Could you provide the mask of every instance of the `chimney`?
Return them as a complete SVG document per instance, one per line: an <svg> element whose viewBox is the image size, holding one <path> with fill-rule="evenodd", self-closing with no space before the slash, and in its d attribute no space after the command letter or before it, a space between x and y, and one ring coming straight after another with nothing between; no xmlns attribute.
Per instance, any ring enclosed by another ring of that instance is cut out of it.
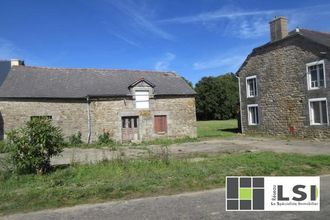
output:
<svg viewBox="0 0 330 220"><path fill-rule="evenodd" d="M13 59L10 60L11 67L16 66L24 66L25 65L23 60Z"/></svg>
<svg viewBox="0 0 330 220"><path fill-rule="evenodd" d="M274 17L276 18L269 23L270 24L271 42L274 42L280 40L284 38L288 35L287 20L287 18L283 17Z"/></svg>

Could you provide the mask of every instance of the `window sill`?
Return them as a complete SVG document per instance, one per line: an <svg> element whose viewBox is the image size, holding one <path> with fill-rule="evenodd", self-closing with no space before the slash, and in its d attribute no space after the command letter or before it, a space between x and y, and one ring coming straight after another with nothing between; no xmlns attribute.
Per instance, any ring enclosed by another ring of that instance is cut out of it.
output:
<svg viewBox="0 0 330 220"><path fill-rule="evenodd" d="M308 91L318 90L327 88L325 87L315 87L313 88L308 88Z"/></svg>
<svg viewBox="0 0 330 220"><path fill-rule="evenodd" d="M323 124L310 124L310 126L321 126L319 127L329 126L329 124L325 123Z"/></svg>

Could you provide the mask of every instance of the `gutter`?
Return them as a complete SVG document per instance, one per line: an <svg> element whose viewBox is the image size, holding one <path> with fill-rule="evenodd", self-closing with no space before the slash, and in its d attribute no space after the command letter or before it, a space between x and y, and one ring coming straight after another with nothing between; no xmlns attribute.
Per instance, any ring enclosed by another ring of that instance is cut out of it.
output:
<svg viewBox="0 0 330 220"><path fill-rule="evenodd" d="M242 135L244 133L242 115L242 107L241 94L240 79L236 74L235 76L238 80L239 97L240 109L240 119L241 131Z"/></svg>
<svg viewBox="0 0 330 220"><path fill-rule="evenodd" d="M87 143L90 144L91 136L91 121L90 106L90 97L88 96L86 97L87 111L87 120L88 132L87 139Z"/></svg>

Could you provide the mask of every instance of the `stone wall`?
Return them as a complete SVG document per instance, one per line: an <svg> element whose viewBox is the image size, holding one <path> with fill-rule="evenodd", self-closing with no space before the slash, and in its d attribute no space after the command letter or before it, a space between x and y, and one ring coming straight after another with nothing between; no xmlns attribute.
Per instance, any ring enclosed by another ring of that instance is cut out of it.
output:
<svg viewBox="0 0 330 220"><path fill-rule="evenodd" d="M139 140L149 140L161 137L197 137L195 105L195 99L192 97L167 97L165 98L150 99L150 108L146 110L140 110L136 109L134 100L130 99L93 99L90 104L91 118L91 140L95 141L99 135L105 131L110 133L111 137L116 140L121 141L122 136L121 131L121 117L128 116L139 116ZM65 136L67 137L80 131L82 134L82 139L87 142L88 132L88 128L87 105L85 100L78 100L74 101L70 100L59 100L55 101L45 100L38 100L28 101L24 100L14 101L0 101L0 110L3 123L2 123L4 132L23 126L26 121L30 120L30 116L36 116L47 115L52 116L53 123L61 127ZM159 135L154 132L154 115L167 115L168 130L167 134Z"/></svg>
<svg viewBox="0 0 330 220"><path fill-rule="evenodd" d="M284 40L265 47L259 48L252 53L242 67L239 72L241 92L242 123L244 132L261 133L271 135L295 135L301 137L330 137L330 129L329 125L315 126L317 125L310 125L308 99L313 98L326 97L328 101L328 108L330 111L330 68L329 55L330 51L324 47L306 40L299 36ZM325 62L327 87L317 90L308 91L306 73L306 64L323 59ZM259 104L260 123L256 126L252 126L248 125L247 104ZM247 98L246 91L246 77L257 75L257 84L258 96L254 98ZM329 52L324 56L319 52ZM289 132L290 128L294 128L294 132Z"/></svg>
<svg viewBox="0 0 330 220"><path fill-rule="evenodd" d="M1 129L5 133L13 129L21 128L32 116L52 116L52 121L57 125L62 128L64 136L69 136L75 134L79 131L83 134L86 134L88 130L87 127L87 112L86 103L79 101L75 101L69 100L65 102L58 100L51 101L43 100L36 100L32 101L23 100L19 101L0 101L0 111L3 123L0 123ZM3 137L3 132L1 134Z"/></svg>
<svg viewBox="0 0 330 220"><path fill-rule="evenodd" d="M190 97L184 98L177 98L173 97L171 98L164 98L150 99L150 108L146 110L142 110L136 109L134 100L128 99L124 100L120 99L114 100L95 100L91 102L92 120L92 127L93 132L92 136L94 140L104 130L108 131L116 140L121 140L122 136L121 129L121 117L130 116L139 116L139 136L140 140L149 140L162 137L172 137L176 138L181 137L197 137L197 135L195 105L195 99ZM154 115L167 115L167 122L168 132L163 135L159 135L154 132Z"/></svg>

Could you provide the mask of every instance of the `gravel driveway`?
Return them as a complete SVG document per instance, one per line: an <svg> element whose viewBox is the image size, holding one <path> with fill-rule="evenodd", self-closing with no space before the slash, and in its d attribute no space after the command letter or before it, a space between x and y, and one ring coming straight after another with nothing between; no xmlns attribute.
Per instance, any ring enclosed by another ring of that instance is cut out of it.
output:
<svg viewBox="0 0 330 220"><path fill-rule="evenodd" d="M310 155L325 154L330 154L330 140L282 140L271 138L234 137L236 138L217 139L198 142L179 144L175 144L168 146L169 153L174 156L179 156L199 153L208 154L253 151L267 151L291 153L298 153ZM144 146L142 147L121 147L120 150L112 151L108 148L100 149L92 149L69 148L65 149L61 156L52 159L52 164L88 163L92 163L106 159L125 158L133 158L147 156L152 152L162 151L160 146Z"/></svg>

